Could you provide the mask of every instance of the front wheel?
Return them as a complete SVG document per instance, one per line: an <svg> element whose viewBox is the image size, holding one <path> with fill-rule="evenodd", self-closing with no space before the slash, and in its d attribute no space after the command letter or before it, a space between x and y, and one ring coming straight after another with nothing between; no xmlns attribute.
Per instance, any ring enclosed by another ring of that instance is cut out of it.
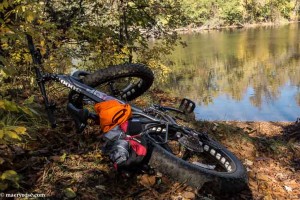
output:
<svg viewBox="0 0 300 200"><path fill-rule="evenodd" d="M196 140L183 135L180 136L180 132L176 132L176 136L166 144L160 145L154 142L151 142L153 148L149 164L156 169L161 172L180 182L184 182L196 188L212 191L218 193L223 193L232 194L240 191L247 186L247 173L244 167L237 157L222 145L208 137L207 135L199 134Z"/></svg>
<svg viewBox="0 0 300 200"><path fill-rule="evenodd" d="M98 70L92 74L87 75L83 78L83 82L87 85L97 89L112 96L125 100L129 101L135 99L141 95L150 88L153 82L154 78L153 72L147 66L140 64L134 64L128 63L130 64L126 64L111 66L107 68Z"/></svg>

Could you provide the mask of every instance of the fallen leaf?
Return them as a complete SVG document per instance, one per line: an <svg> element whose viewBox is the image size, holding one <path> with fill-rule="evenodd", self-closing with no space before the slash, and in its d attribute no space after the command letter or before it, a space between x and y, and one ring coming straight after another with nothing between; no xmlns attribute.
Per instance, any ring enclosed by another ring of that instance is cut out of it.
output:
<svg viewBox="0 0 300 200"><path fill-rule="evenodd" d="M156 177L161 178L163 176L162 173L158 172L156 173Z"/></svg>
<svg viewBox="0 0 300 200"><path fill-rule="evenodd" d="M244 164L250 166L252 166L253 165L253 161L246 159L245 158Z"/></svg>
<svg viewBox="0 0 300 200"><path fill-rule="evenodd" d="M51 160L59 162L61 157L59 156L51 156L50 159L53 159Z"/></svg>
<svg viewBox="0 0 300 200"><path fill-rule="evenodd" d="M256 178L259 180L265 181L269 181L269 176L262 174L257 174Z"/></svg>
<svg viewBox="0 0 300 200"><path fill-rule="evenodd" d="M141 178L139 182L140 182L140 184L146 187L150 187L154 185L155 185L156 181L156 177L154 176L150 176L146 174L145 173L142 177L141 175Z"/></svg>
<svg viewBox="0 0 300 200"><path fill-rule="evenodd" d="M186 191L182 193L182 197L186 198L187 199L194 199L195 198L195 194L192 192L191 192Z"/></svg>
<svg viewBox="0 0 300 200"><path fill-rule="evenodd" d="M75 198L76 197L76 193L70 188L66 188L65 190L64 188L64 193L66 197L71 198Z"/></svg>
<svg viewBox="0 0 300 200"><path fill-rule="evenodd" d="M55 162L59 162L60 163L64 162L66 158L66 154L65 153L61 156L51 156L50 158Z"/></svg>
<svg viewBox="0 0 300 200"><path fill-rule="evenodd" d="M98 185L94 187L97 189L104 190L105 192L106 188L104 185Z"/></svg>
<svg viewBox="0 0 300 200"><path fill-rule="evenodd" d="M288 192L292 192L292 188L288 186L284 186L285 190Z"/></svg>
<svg viewBox="0 0 300 200"><path fill-rule="evenodd" d="M270 194L266 195L263 199L264 200L273 200L272 196L270 195L272 194Z"/></svg>

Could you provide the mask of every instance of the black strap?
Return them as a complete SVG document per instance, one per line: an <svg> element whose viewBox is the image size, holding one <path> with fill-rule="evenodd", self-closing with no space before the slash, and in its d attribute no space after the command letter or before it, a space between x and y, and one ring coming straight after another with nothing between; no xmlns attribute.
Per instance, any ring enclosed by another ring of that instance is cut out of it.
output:
<svg viewBox="0 0 300 200"><path fill-rule="evenodd" d="M125 114L126 113L126 109L121 109L123 110L120 110L114 115L112 119L112 123L117 124L115 123L119 123L118 122Z"/></svg>

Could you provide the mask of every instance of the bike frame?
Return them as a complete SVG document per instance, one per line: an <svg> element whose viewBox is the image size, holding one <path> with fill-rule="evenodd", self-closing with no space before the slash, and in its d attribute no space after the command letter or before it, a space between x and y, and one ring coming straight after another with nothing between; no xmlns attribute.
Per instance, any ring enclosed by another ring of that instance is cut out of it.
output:
<svg viewBox="0 0 300 200"><path fill-rule="evenodd" d="M96 103L104 101L113 99L118 101L123 104L127 103L126 102L104 93L82 83L80 79L74 76L45 73L41 72L41 59L42 57L39 50L35 49L31 35L26 34L28 42L29 49L32 56L35 71L36 75L36 79L43 97L49 121L53 129L56 127L56 121L53 113L55 109L55 104L49 102L45 87L45 83L48 81L54 81L58 82L62 84L66 87L74 91L87 97ZM183 114L186 114L182 111L174 108L166 107L158 105L153 105L153 107L147 108L155 112L163 117L161 119L153 117L134 105L131 105L132 112L133 116L135 116L141 119L144 119L142 123L146 124L145 129L140 135L146 134L150 140L158 144L165 144L168 140L168 130L170 126L174 127L181 130L187 134L193 134L193 132L187 128L184 128L177 124L175 120L168 115L163 113L168 110ZM156 133L156 130L153 131L153 128L161 126L165 128L165 132L160 134L164 134L164 138L162 138L162 142L155 141L155 139L151 137L151 133ZM190 101L190 100L184 98L181 103L180 107L184 106L183 102ZM194 108L194 105L191 107Z"/></svg>
<svg viewBox="0 0 300 200"><path fill-rule="evenodd" d="M47 73L43 73L41 70L41 66L42 62L41 59L42 57L39 50L35 48L32 37L28 34L26 34L29 49L32 56L36 78L38 84L44 100L46 109L51 126L54 128L56 127L56 121L54 117L53 113L55 109L55 104L49 101L45 87L45 83L48 81L54 81L58 82L62 84L66 87L77 92L78 93L83 95L89 98L97 103L100 102L112 99L114 99L124 104L125 102L121 100L106 94L82 83L78 78L68 75L63 75ZM141 113L141 115L145 115L145 113L142 114L143 111L135 106L131 105L133 112ZM146 118L152 118L155 122L157 120L149 116Z"/></svg>
<svg viewBox="0 0 300 200"><path fill-rule="evenodd" d="M142 137L146 139L150 150L148 163L154 157L152 164L156 167L160 167L161 170L172 176L182 173L183 175L175 178L187 182L193 186L198 187L198 179L204 179L208 184L212 181L223 181L217 184L217 189L222 186L227 190L226 185L232 182L234 189L240 183L244 184L239 189L245 186L247 179L246 172L241 163L236 157L229 152L221 145L213 140L204 132L198 132L188 127L177 124L176 120L173 116L168 115L166 111L174 111L181 114L192 113L195 107L195 103L188 99L183 98L178 111L178 109L156 105L143 110L131 104L132 112L131 123L137 122L141 129L137 135L126 135L127 139L133 139L137 137ZM29 49L32 56L37 81L44 100L49 120L53 128L57 125L53 113L55 108L55 104L49 102L45 87L46 81L55 81L60 83L66 87L90 99L96 103L112 99L114 99L124 104L128 102L123 101L84 84L78 76L63 75L47 73L43 73L41 66L41 55L38 49L35 49L31 36L27 35ZM214 165L203 163L198 161L190 163L188 159L190 152L198 154L203 152L207 155L214 157L226 172L227 176L223 175L223 170L218 174L219 171L210 171L216 169L216 164L212 163ZM176 157L168 145L168 140L177 140L178 143L186 149L182 157ZM87 118L84 108L78 109L74 106L69 109L73 104L70 102L67 107L74 118L75 123L79 123L72 111L74 111L81 116L85 116L83 122ZM173 162L170 165L162 163L162 159ZM193 173L194 177L187 178L186 173ZM79 128L83 127L82 131L85 127L86 121L81 123ZM169 168L171 172L164 170ZM90 119L97 119L92 117Z"/></svg>

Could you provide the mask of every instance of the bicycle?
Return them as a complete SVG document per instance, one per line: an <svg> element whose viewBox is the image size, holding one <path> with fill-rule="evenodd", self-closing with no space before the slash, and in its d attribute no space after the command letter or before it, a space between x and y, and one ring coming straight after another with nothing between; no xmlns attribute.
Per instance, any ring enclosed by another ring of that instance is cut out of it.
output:
<svg viewBox="0 0 300 200"><path fill-rule="evenodd" d="M175 117L171 116L170 112L186 115L192 113L195 108L195 102L184 98L178 108L167 107L159 105L153 105L145 109L142 109L132 105L132 116L130 120L137 126L139 131L138 136L147 141L147 154L146 158L143 162L166 175L178 181L183 182L195 188L208 187L216 192L231 193L235 193L240 191L247 186L247 172L239 159L222 145L205 133L197 131L188 127L179 124ZM114 99L123 104L130 100L134 99L143 94L153 83L154 76L151 70L146 66L139 64L126 64L113 66L91 73L83 71L78 71L72 75L60 75L41 72L41 56L38 50L34 46L32 37L26 34L28 42L29 50L32 56L37 82L43 97L50 124L53 128L57 125L53 112L56 106L49 101L45 88L45 82L52 80L59 82L71 90L67 109L73 118L75 122L78 132L82 132L86 126L88 119L97 120L97 116L84 108L85 102L92 103L102 102L107 100ZM117 80L135 78L135 81L124 85L116 85ZM95 88L103 85L107 85L109 89L106 93Z"/></svg>

